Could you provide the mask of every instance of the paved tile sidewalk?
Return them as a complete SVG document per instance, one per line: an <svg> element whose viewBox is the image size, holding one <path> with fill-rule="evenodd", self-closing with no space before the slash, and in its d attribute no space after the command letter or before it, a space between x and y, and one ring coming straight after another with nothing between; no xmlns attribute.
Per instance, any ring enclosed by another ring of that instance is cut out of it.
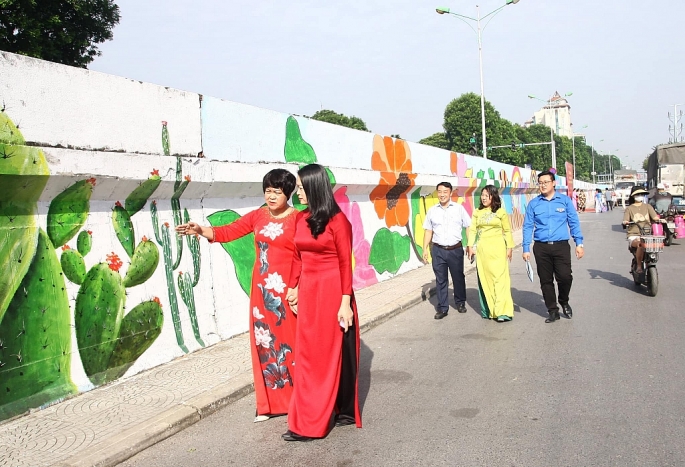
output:
<svg viewBox="0 0 685 467"><path fill-rule="evenodd" d="M96 389L60 403L0 425L0 467L31 467L57 465L63 467L110 466L117 464L146 448L180 431L221 408L251 393L253 389L248 334L243 334L118 382ZM430 266L425 266L356 292L362 333L431 296L434 291L434 275ZM466 261L465 274L472 273L476 269ZM514 238L520 245L521 233L515 232Z"/></svg>
<svg viewBox="0 0 685 467"><path fill-rule="evenodd" d="M253 391L248 334L243 334L121 381L96 389L60 403L0 425L0 466L31 467L52 465L69 466L114 465L153 444L179 431ZM392 279L361 290L356 294L362 331L369 329L430 296L434 281L432 269L428 266L401 275Z"/></svg>

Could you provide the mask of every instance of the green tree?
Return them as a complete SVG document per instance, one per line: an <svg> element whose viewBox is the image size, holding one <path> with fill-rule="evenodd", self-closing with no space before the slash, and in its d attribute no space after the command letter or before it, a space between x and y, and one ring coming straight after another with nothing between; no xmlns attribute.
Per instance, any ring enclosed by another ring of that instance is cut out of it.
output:
<svg viewBox="0 0 685 467"><path fill-rule="evenodd" d="M443 127L445 131L445 136L449 145L448 149L457 152L468 154L471 148L469 141L474 134L478 143L479 151L482 151L482 134L480 100L480 96L474 93L465 93L448 104L445 110ZM512 123L501 117L499 113L490 102L485 101L485 109L487 140L488 146L509 145L516 142L516 132ZM511 163L520 159L520 154L508 147L494 149L488 152L488 158L500 162Z"/></svg>
<svg viewBox="0 0 685 467"><path fill-rule="evenodd" d="M119 7L111 0L0 0L0 49L67 65L85 68L95 57L101 55L96 45L112 39L112 29L120 20Z"/></svg>
<svg viewBox="0 0 685 467"><path fill-rule="evenodd" d="M370 131L367 127L365 122L361 118L353 116L349 117L331 110L324 109L317 112L309 118L329 123L354 129L364 131Z"/></svg>
<svg viewBox="0 0 685 467"><path fill-rule="evenodd" d="M451 149L445 133L444 132L440 132L427 137L420 140L419 143L422 144L448 150Z"/></svg>
<svg viewBox="0 0 685 467"><path fill-rule="evenodd" d="M647 171L648 170L649 160L650 156L647 156L643 161L642 166L643 170Z"/></svg>

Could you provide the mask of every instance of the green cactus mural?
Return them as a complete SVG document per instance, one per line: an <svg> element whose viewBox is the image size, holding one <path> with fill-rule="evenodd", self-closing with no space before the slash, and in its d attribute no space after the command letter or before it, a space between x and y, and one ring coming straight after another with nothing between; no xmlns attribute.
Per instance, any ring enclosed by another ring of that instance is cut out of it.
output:
<svg viewBox="0 0 685 467"><path fill-rule="evenodd" d="M52 200L48 211L47 232L48 236L55 247L60 247L69 241L84 225L88 216L90 207L90 198L96 182L95 178L89 178L75 183L63 191Z"/></svg>
<svg viewBox="0 0 685 467"><path fill-rule="evenodd" d="M4 419L51 401L57 400L77 391L70 378L71 348L70 308L64 280L56 253L46 233L41 229L38 234L35 256L25 261L30 265L8 307L0 327L0 389L2 393L0 408L0 419Z"/></svg>
<svg viewBox="0 0 685 467"><path fill-rule="evenodd" d="M60 259L60 263L63 271L68 280L79 285L83 284L86 277L86 267L84 259L80 252L77 250L73 250L65 244Z"/></svg>
<svg viewBox="0 0 685 467"><path fill-rule="evenodd" d="M154 273L159 262L159 252L157 246L143 235L142 240L136 248L131 259L131 263L124 278L123 285L127 288L133 287L141 284L147 281Z"/></svg>
<svg viewBox="0 0 685 467"><path fill-rule="evenodd" d="M182 236L174 235L176 239L175 257L172 250L171 229L167 221L160 226L158 210L154 200L150 207L154 234L157 242L161 247L173 324L178 345L184 352L189 353L184 339L181 324L180 312L173 272L179 267L183 253L183 240ZM199 283L201 264L200 248L197 238L188 238L187 243L192 259L194 276L191 280L188 275L188 282L183 281L183 290L179 282L179 288L188 311L193 332L197 342L204 347L205 345L201 337L195 305L194 288ZM171 203L174 226L191 221L187 209L181 211L180 199L191 180L190 176L183 176L181 156L176 156L176 179L174 185L174 192L171 198ZM162 122L162 143L164 154L170 157L170 141L167 122Z"/></svg>
<svg viewBox="0 0 685 467"><path fill-rule="evenodd" d="M153 170L150 177L136 188L125 200L125 209L129 215L131 217L141 210L145 205L150 197L154 193L161 183L161 179L158 170Z"/></svg>
<svg viewBox="0 0 685 467"><path fill-rule="evenodd" d="M37 148L24 146L24 138L5 112L0 112L0 321L19 286L29 268L37 247L38 237L37 202L48 180L49 170L43 152Z"/></svg>
<svg viewBox="0 0 685 467"><path fill-rule="evenodd" d="M152 344L161 333L163 324L163 313L159 299L155 298L141 303L130 311L123 319L120 327L119 334L114 351L109 362L106 379L112 381L123 375L133 364Z"/></svg>
<svg viewBox="0 0 685 467"><path fill-rule="evenodd" d="M158 299L145 301L125 315L126 288L142 284L152 276L159 261L158 247L145 238L136 248L131 217L142 209L161 181L157 171L126 198L126 207L116 206L115 232L132 261L123 280L118 271L123 264L116 254L109 255L106 263L98 263L87 272L85 257L92 250L92 233L82 229L90 213L90 199L97 180L90 178L77 181L54 198L48 207L46 231L38 228L38 201L49 177L49 169L44 154L39 148L24 146L25 140L17 128L4 112L0 112L0 389L3 395L0 401L0 420L56 400L78 391L71 379L71 359L72 331L76 334L81 361L88 376L95 385L119 378L149 348L162 331L163 315ZM80 286L75 299L74 332L71 328L72 316L64 278ZM78 233L76 249L66 245ZM63 250L58 258L57 250L60 246Z"/></svg>
<svg viewBox="0 0 685 467"><path fill-rule="evenodd" d="M122 264L115 255L108 255L108 263L98 263L90 269L78 293L75 306L75 324L76 336L83 367L87 375L95 384L103 382L93 380L107 369L116 341L124 314L125 292L121 277L118 270Z"/></svg>
<svg viewBox="0 0 685 467"><path fill-rule="evenodd" d="M119 201L117 201L114 207L112 215L112 221L116 236L129 257L132 257L135 249L135 235L132 221L128 211L123 207Z"/></svg>
<svg viewBox="0 0 685 467"><path fill-rule="evenodd" d="M92 245L92 231L83 231L78 234L77 240L77 249L79 253L83 256L87 255L91 251Z"/></svg>
<svg viewBox="0 0 685 467"><path fill-rule="evenodd" d="M124 279L119 272L124 262L113 252L106 257L107 261L96 264L85 275L85 262L83 257L89 253L92 245L92 234L89 230L80 232L77 241L77 251L65 246L62 253L61 262L65 274L69 280L81 286L76 299L74 319L78 347L85 373L94 385L100 385L120 377L153 342L161 332L163 317L159 303L141 306L149 302L140 303L134 310L145 309L150 314L149 308L154 306L158 310L140 332L135 332L135 326L127 321L140 319L140 311L129 318L132 311L125 315L126 289L145 283L154 273L159 261L159 252L156 245L143 236L142 241L135 248L135 233L131 217L144 207L148 199L142 197L151 195L158 186L159 176L157 171L153 169L152 176L126 198L127 210L118 201L113 208L112 223L117 239L131 260ZM151 179L154 183L148 184Z"/></svg>

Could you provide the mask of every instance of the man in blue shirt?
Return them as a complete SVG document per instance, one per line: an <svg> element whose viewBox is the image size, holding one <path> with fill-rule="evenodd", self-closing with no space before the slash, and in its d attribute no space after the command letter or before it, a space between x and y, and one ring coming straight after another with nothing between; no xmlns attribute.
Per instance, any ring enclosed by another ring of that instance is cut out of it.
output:
<svg viewBox="0 0 685 467"><path fill-rule="evenodd" d="M530 244L534 239L533 251L535 258L543 296L549 315L545 322L550 323L560 319L558 304L560 304L566 318L572 319L572 309L568 302L572 281L571 255L569 241L569 228L576 245L575 253L578 260L584 256L583 240L579 219L571 199L567 196L556 192L556 182L554 173L550 171L542 171L538 176L540 195L530 201L527 207L523 227L523 260L530 261ZM554 283L555 277L558 285L558 303Z"/></svg>

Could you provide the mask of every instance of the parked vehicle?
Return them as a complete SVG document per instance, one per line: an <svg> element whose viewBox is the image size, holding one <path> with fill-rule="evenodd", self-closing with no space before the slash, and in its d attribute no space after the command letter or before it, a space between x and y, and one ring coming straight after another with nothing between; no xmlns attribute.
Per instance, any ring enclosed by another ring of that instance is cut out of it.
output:
<svg viewBox="0 0 685 467"><path fill-rule="evenodd" d="M685 143L674 143L676 144L659 145L649 157L647 174L648 178L648 188L653 189L660 183L664 183L666 191L675 196L684 196L685 174Z"/></svg>
<svg viewBox="0 0 685 467"><path fill-rule="evenodd" d="M617 196L617 203L620 203L622 207L625 207L627 201L634 186L638 185L637 170L616 170L614 173L614 190Z"/></svg>

